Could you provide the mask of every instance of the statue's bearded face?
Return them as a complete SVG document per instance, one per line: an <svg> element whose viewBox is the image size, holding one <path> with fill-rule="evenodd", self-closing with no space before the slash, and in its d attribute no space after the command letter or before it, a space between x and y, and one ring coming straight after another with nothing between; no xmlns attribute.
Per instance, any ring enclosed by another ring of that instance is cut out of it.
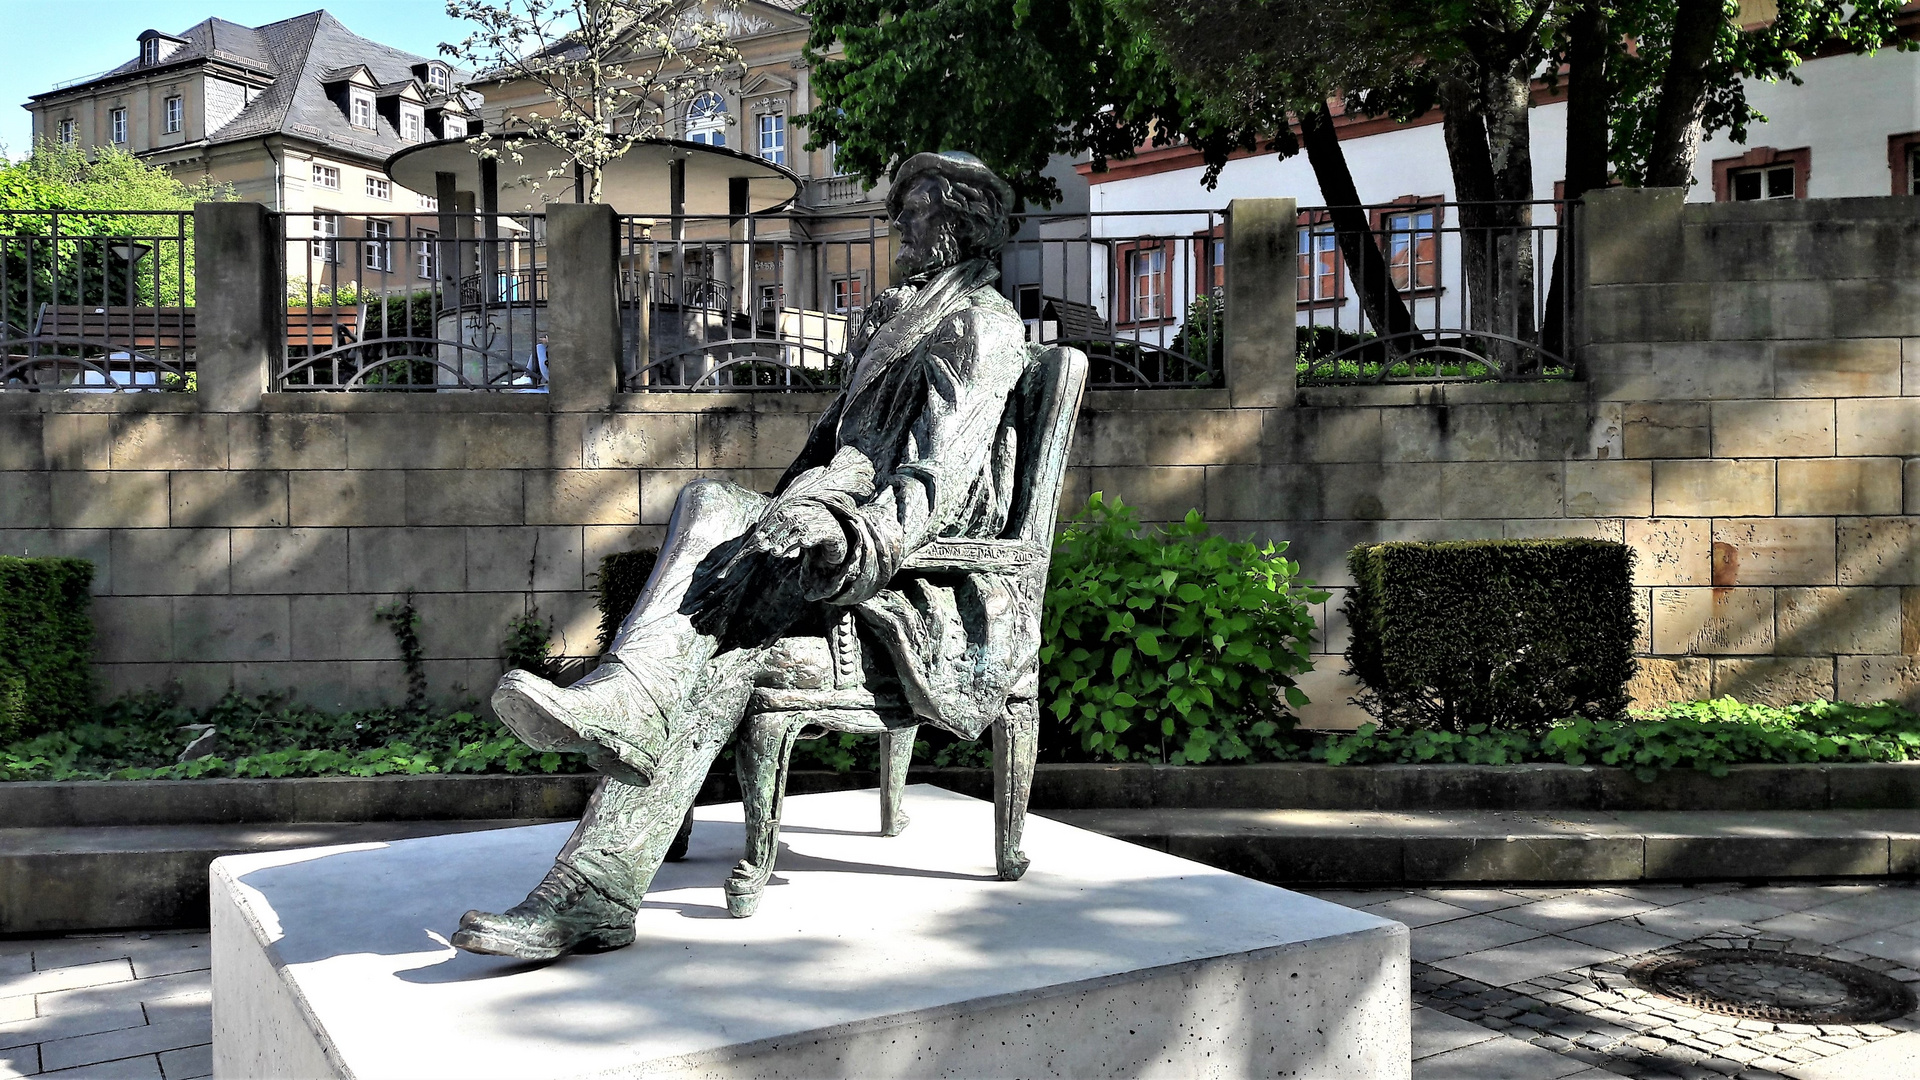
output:
<svg viewBox="0 0 1920 1080"><path fill-rule="evenodd" d="M899 234L899 246L895 259L896 270L902 280L920 277L959 263L962 259L961 234L964 227L959 214L945 202L943 182L936 177L924 176L913 181L906 194L900 198L895 224Z"/></svg>

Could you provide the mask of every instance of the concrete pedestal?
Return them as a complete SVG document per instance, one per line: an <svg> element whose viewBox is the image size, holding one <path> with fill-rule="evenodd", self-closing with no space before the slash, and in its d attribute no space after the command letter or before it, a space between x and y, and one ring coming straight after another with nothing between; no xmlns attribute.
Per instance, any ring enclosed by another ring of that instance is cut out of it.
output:
<svg viewBox="0 0 1920 1080"><path fill-rule="evenodd" d="M1042 818L1029 819L1025 847L1033 867L1019 883L993 877L991 804L918 785L906 797L913 824L898 838L879 837L877 792L845 792L788 799L780 863L757 916L728 919L720 884L743 846L738 803L700 810L688 860L663 867L637 920L638 942L625 950L537 964L459 953L444 942L466 908L506 909L539 880L570 828L558 825L220 858L211 869L216 1077L577 1077L1184 1076L1409 1077L1408 934L1401 925Z"/></svg>

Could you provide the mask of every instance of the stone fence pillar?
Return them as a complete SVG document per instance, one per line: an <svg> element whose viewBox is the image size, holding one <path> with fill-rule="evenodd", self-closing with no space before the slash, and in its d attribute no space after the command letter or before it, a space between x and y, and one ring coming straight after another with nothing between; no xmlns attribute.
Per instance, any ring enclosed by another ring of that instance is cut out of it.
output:
<svg viewBox="0 0 1920 1080"><path fill-rule="evenodd" d="M617 217L608 205L552 203L547 209L548 293L548 367L553 407L564 410L608 408L617 390L622 341L618 291L619 230Z"/></svg>
<svg viewBox="0 0 1920 1080"><path fill-rule="evenodd" d="M280 273L278 217L258 202L196 203L194 216L197 395L202 408L219 413L257 410L282 352L286 303Z"/></svg>
<svg viewBox="0 0 1920 1080"><path fill-rule="evenodd" d="M1296 201L1290 198L1234 199L1228 205L1225 358L1227 384L1233 407L1291 407L1295 400L1296 383L1297 227Z"/></svg>

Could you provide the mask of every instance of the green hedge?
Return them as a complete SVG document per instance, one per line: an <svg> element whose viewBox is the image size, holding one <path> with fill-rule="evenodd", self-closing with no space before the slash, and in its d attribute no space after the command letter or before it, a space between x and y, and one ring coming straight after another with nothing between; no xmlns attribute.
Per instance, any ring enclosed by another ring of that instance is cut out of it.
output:
<svg viewBox="0 0 1920 1080"><path fill-rule="evenodd" d="M92 564L86 560L65 558L27 558L0 556L0 744L25 734L64 727L87 719L91 706L91 660L93 629L89 609Z"/></svg>
<svg viewBox="0 0 1920 1080"><path fill-rule="evenodd" d="M603 653L608 649L622 622L637 601L651 574L659 556L657 547L610 554L601 559L596 579L596 603L600 614L599 651Z"/></svg>
<svg viewBox="0 0 1920 1080"><path fill-rule="evenodd" d="M1344 606L1352 632L1346 660L1365 688L1357 701L1384 723L1462 733L1471 725L1538 731L1555 719L1621 720L1626 714L1637 621L1631 598L1632 550L1617 542L1585 539L1376 544L1357 547L1348 554L1353 585Z"/></svg>

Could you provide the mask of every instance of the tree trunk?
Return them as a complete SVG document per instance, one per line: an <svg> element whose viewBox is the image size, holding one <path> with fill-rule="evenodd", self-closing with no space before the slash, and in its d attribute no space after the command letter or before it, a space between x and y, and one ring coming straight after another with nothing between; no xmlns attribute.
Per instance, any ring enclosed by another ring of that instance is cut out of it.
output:
<svg viewBox="0 0 1920 1080"><path fill-rule="evenodd" d="M1567 325L1567 229L1572 217L1570 206L1590 191L1604 189L1610 174L1610 141L1608 63L1611 51L1607 16L1599 0L1584 0L1568 20L1568 38L1566 170L1562 194L1566 204L1561 213L1562 231L1556 249L1541 335L1541 348L1564 359L1568 358Z"/></svg>
<svg viewBox="0 0 1920 1080"><path fill-rule="evenodd" d="M1479 352L1502 373L1512 374L1535 365L1520 362L1524 352L1513 340L1534 341L1533 262L1531 223L1532 173L1527 112L1531 97L1527 71L1488 73L1474 81L1456 77L1441 84L1440 99L1444 114L1443 127L1458 198L1462 271L1467 291L1466 329L1479 334Z"/></svg>
<svg viewBox="0 0 1920 1080"><path fill-rule="evenodd" d="M1306 151L1328 209L1338 243L1363 314L1375 332L1386 338L1386 352L1380 359L1384 363L1418 345L1412 316L1391 278L1349 168L1329 111L1324 104L1299 115Z"/></svg>
<svg viewBox="0 0 1920 1080"><path fill-rule="evenodd" d="M1677 0L1670 56L1654 121L1645 182L1648 187L1685 187L1691 184L1694 163L1702 133L1702 118L1707 82L1707 69L1726 15L1723 0Z"/></svg>

